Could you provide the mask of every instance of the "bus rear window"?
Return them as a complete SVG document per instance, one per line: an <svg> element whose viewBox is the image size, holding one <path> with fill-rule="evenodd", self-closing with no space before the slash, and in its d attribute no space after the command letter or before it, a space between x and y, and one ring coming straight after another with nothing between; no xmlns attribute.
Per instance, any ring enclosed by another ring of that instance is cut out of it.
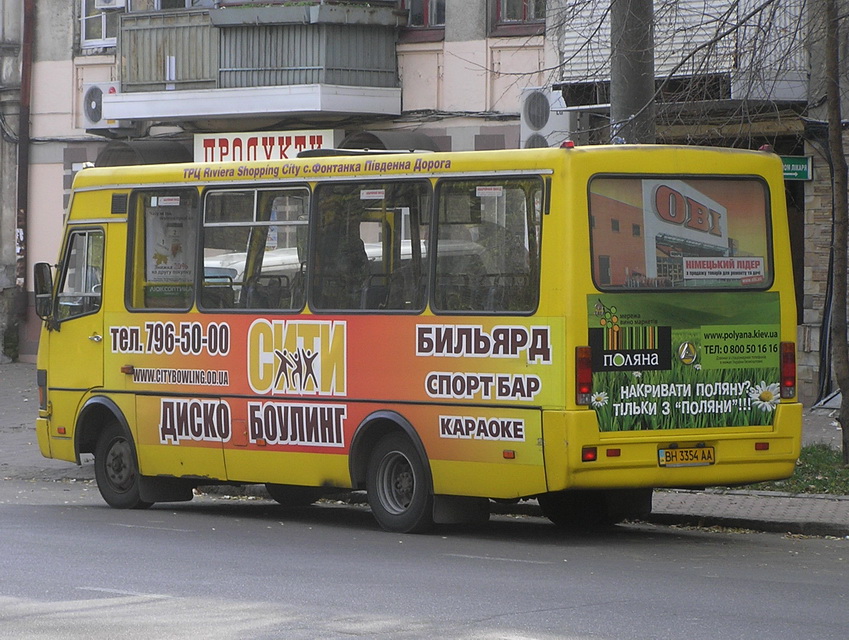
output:
<svg viewBox="0 0 849 640"><path fill-rule="evenodd" d="M723 178L600 176L590 181L589 194L593 279L597 287L603 290L632 289L762 289L771 286L773 275L770 247L769 201L766 184L758 178Z"/></svg>

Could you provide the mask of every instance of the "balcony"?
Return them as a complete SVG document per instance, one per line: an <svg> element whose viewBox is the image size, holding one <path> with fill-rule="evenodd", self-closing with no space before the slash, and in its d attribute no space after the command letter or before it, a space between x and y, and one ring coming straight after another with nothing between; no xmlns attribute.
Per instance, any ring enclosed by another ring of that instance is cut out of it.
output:
<svg viewBox="0 0 849 640"><path fill-rule="evenodd" d="M401 98L395 49L398 28L406 25L406 14L388 6L320 5L299 6L241 7L218 9L121 14L119 36L120 92L103 97L103 118L119 120L183 121L267 117L278 118L320 116L324 120L358 115L373 116L400 114Z"/></svg>

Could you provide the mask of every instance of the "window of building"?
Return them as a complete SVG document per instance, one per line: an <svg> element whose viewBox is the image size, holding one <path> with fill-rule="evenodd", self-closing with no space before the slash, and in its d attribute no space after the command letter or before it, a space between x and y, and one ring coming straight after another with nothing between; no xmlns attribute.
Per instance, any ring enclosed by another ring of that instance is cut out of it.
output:
<svg viewBox="0 0 849 640"><path fill-rule="evenodd" d="M106 10L95 7L95 0L81 0L81 47L86 48L115 47L117 42L118 22L120 10L106 9Z"/></svg>
<svg viewBox="0 0 849 640"><path fill-rule="evenodd" d="M611 230L614 232L618 232L620 231L620 227L619 220L615 219L611 219Z"/></svg>
<svg viewBox="0 0 849 640"><path fill-rule="evenodd" d="M499 22L525 22L540 21L545 19L545 10L546 0L499 0L497 5Z"/></svg>
<svg viewBox="0 0 849 640"><path fill-rule="evenodd" d="M494 35L535 35L544 33L546 7L546 0L495 0Z"/></svg>
<svg viewBox="0 0 849 640"><path fill-rule="evenodd" d="M597 276L600 284L605 285L609 285L611 282L611 263L610 256L606 255L599 255L598 257Z"/></svg>
<svg viewBox="0 0 849 640"><path fill-rule="evenodd" d="M203 4L209 5L211 3L200 3L196 0L127 0L127 9L131 12L139 12L189 8Z"/></svg>
<svg viewBox="0 0 849 640"><path fill-rule="evenodd" d="M402 8L409 9L409 16L408 27L443 27L445 24L445 0L402 0Z"/></svg>

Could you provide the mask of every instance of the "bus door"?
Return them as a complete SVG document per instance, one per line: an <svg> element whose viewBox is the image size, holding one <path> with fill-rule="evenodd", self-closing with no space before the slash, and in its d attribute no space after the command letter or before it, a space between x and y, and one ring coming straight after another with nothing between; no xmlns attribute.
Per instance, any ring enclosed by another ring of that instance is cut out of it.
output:
<svg viewBox="0 0 849 640"><path fill-rule="evenodd" d="M126 302L131 313L122 321L137 330L141 343L133 352L123 355L122 365L132 365L131 389L136 395L134 432L141 473L149 476L164 475L221 479L225 478L223 444L229 424L226 405L219 400L220 382L209 378L207 371L218 367L209 344L211 324L192 311L195 296L196 254L198 222L198 194L195 189L158 188L135 191L131 204L131 231ZM218 278L206 283L215 288L214 306L233 305L232 278L222 270L211 273Z"/></svg>
<svg viewBox="0 0 849 640"><path fill-rule="evenodd" d="M54 457L70 459L74 456L72 438L74 423L81 402L90 391L103 386L104 324L102 298L102 280L104 253L104 230L99 228L71 230L68 235L61 263L56 297L53 310L52 331L47 333L48 347L47 363L49 395L53 417L49 434Z"/></svg>

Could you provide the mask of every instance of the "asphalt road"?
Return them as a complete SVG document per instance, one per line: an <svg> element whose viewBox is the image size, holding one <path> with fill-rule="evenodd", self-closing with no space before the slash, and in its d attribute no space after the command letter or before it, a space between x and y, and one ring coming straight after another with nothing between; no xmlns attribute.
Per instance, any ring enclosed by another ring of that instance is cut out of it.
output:
<svg viewBox="0 0 849 640"><path fill-rule="evenodd" d="M488 525L474 528L446 527L437 535L401 536L380 531L366 509L328 505L288 511L265 501L201 497L192 502L133 512L108 509L89 483L6 480L0 488L0 638L94 640L133 637L149 639L383 639L455 638L520 640L649 638L654 639L844 639L849 625L849 548L846 541L750 533L716 532L641 525L621 526L602 533L565 535L538 518L495 517Z"/></svg>
<svg viewBox="0 0 849 640"><path fill-rule="evenodd" d="M97 640L116 637L233 639L490 638L517 640L647 638L728 639L845 638L849 624L849 550L847 540L649 525L626 525L602 532L564 535L541 518L494 516L488 525L474 528L444 527L431 536L400 536L380 531L366 508L328 504L289 512L268 501L201 495L190 503L157 505L148 511L116 511L105 506L90 478L92 466L42 459L31 436L36 403L33 365L0 365L0 597L0 639ZM806 439L830 437L834 428L824 415L814 436L806 422Z"/></svg>

